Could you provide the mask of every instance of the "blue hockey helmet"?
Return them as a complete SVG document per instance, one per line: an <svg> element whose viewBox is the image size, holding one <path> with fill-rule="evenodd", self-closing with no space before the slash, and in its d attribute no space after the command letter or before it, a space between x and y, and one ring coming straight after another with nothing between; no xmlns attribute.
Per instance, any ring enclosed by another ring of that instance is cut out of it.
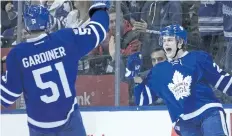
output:
<svg viewBox="0 0 232 136"><path fill-rule="evenodd" d="M50 23L50 14L48 10L48 9L41 5L29 5L25 7L24 14L24 20L25 26L28 31L33 31L44 30L49 29Z"/></svg>
<svg viewBox="0 0 232 136"><path fill-rule="evenodd" d="M171 25L167 26L160 30L160 46L164 45L163 44L162 40L163 36L174 36L178 39L182 39L185 45L186 43L187 45L187 33L186 31L182 26L178 25Z"/></svg>

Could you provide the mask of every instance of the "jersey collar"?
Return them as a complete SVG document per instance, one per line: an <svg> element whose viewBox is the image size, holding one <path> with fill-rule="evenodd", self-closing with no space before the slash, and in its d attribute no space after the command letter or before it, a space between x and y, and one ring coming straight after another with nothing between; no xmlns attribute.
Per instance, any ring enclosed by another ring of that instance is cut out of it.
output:
<svg viewBox="0 0 232 136"><path fill-rule="evenodd" d="M27 38L26 42L34 42L38 41L47 36L47 34L45 33L42 34L37 37L28 39Z"/></svg>
<svg viewBox="0 0 232 136"><path fill-rule="evenodd" d="M179 59L185 56L190 52L186 51L177 59ZM170 58L168 58L168 62L174 61L176 61Z"/></svg>

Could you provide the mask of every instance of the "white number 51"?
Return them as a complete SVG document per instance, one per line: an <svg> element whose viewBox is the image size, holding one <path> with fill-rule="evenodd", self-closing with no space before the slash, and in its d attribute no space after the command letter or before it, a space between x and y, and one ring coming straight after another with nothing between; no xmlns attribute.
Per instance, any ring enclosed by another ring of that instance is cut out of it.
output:
<svg viewBox="0 0 232 136"><path fill-rule="evenodd" d="M52 71L52 67L51 66L48 66L38 69L32 71L37 87L43 90L49 88L51 89L52 93L52 95L50 96L44 95L40 96L41 100L46 103L49 103L57 101L60 95L59 90L57 84L51 81L45 82L42 81L41 75ZM55 64L55 67L59 74L59 75L63 88L66 98L67 98L72 96L68 82L67 77L65 72L64 67L62 62L59 62Z"/></svg>

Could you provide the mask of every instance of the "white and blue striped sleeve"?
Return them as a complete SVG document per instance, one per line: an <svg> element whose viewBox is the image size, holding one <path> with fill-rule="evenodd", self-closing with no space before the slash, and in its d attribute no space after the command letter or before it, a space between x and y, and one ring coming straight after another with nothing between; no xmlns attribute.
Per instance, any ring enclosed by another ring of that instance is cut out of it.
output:
<svg viewBox="0 0 232 136"><path fill-rule="evenodd" d="M152 75L148 74L148 77L145 78L142 83L136 85L134 89L135 104L139 106L144 106L149 105L156 101L158 97L156 95L154 91L152 91L150 86L148 80L150 80L150 76Z"/></svg>
<svg viewBox="0 0 232 136"><path fill-rule="evenodd" d="M141 83L142 84L139 84L135 87L134 92L135 100L135 104L139 106L143 106L152 104L156 99L154 101L154 96L153 96L151 91L149 87L148 86Z"/></svg>
<svg viewBox="0 0 232 136"><path fill-rule="evenodd" d="M16 57L12 49L11 51L8 55L6 59L6 71L4 75L1 75L1 82L0 89L1 93L0 97L1 101L1 105L2 105L5 107L7 107L14 103L19 96L20 98L20 96L22 92L22 85L20 69L18 65L17 66L18 62L16 61Z"/></svg>
<svg viewBox="0 0 232 136"><path fill-rule="evenodd" d="M205 56L205 60L202 65L203 69L204 69L203 74L204 74L204 78L212 85L217 89L221 91L226 94L231 95L232 95L232 79L231 75L222 70L219 66L215 63L210 55L206 54Z"/></svg>
<svg viewBox="0 0 232 136"><path fill-rule="evenodd" d="M77 28L73 28L73 30L76 46L79 49L77 49L81 55L80 56L86 55L87 53L96 47L103 41L106 39L107 34L109 27L109 16L107 12L103 10L99 10L99 11L94 12L89 22L86 26L87 27L80 28L82 27Z"/></svg>

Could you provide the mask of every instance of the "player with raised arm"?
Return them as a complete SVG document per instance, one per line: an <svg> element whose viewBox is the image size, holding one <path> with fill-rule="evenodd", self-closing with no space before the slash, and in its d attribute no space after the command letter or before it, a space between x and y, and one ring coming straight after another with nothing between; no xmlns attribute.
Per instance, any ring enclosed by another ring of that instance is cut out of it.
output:
<svg viewBox="0 0 232 136"><path fill-rule="evenodd" d="M0 92L1 90L1 104L6 107L12 104L18 99L23 92L24 95L30 136L86 136L86 134L81 115L77 103L75 85L78 68L78 61L105 39L109 26L109 17L107 11L110 5L109 1L98 2L94 1L92 6L89 9L90 23L84 28L70 28L62 29L50 34L35 35L40 32L44 32L50 26L49 22L50 15L48 11L45 7L38 5L31 5L25 9L24 18L26 29L36 36L17 45L9 53L6 60L6 74L1 79Z"/></svg>
<svg viewBox="0 0 232 136"><path fill-rule="evenodd" d="M193 51L189 52L185 50L187 42L187 33L181 25L171 25L161 29L160 43L164 50L168 59L167 61L159 63L154 67L140 86L135 87L135 96L137 105L144 105L151 104L157 96L163 99L168 109L174 127L181 136L229 136L225 118L225 113L222 105L216 97L210 85L210 84L217 89L229 95L232 95L232 77L217 66L212 59L212 58L208 53L201 51ZM135 63L129 63L136 67ZM134 66L128 66L129 68Z"/></svg>

